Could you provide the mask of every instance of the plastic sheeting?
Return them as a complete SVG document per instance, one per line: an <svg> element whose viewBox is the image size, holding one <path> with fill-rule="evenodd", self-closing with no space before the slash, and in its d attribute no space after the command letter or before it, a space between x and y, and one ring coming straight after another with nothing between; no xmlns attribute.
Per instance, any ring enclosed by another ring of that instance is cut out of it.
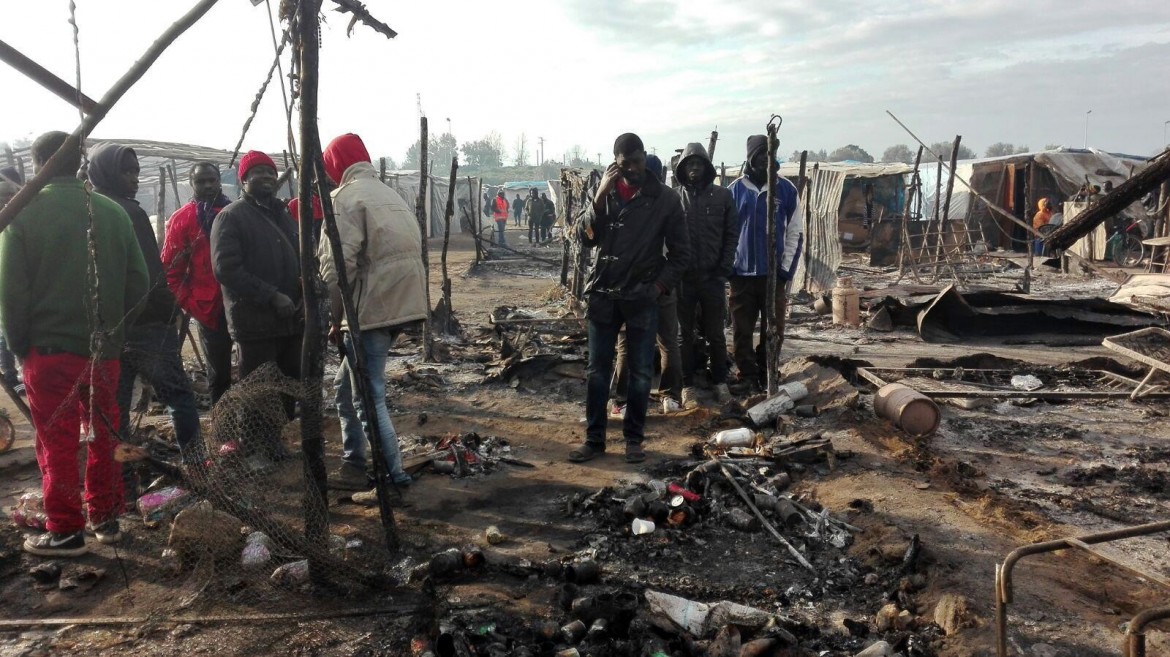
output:
<svg viewBox="0 0 1170 657"><path fill-rule="evenodd" d="M471 226L477 221L476 210L483 202L481 184L478 178L458 177L456 181L456 193L455 214L451 223L451 234L457 234L472 231ZM440 237L444 234L445 216L449 184L449 178L434 176L428 176L426 205L429 228L429 237ZM412 207L416 207L419 194L420 173L416 170L402 170L387 173L386 183L400 193ZM479 216L480 234L489 235L492 227L490 218Z"/></svg>

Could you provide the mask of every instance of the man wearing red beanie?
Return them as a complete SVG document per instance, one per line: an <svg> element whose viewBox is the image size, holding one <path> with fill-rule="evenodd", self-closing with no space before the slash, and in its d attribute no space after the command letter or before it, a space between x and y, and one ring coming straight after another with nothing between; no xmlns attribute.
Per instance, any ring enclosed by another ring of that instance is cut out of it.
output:
<svg viewBox="0 0 1170 657"><path fill-rule="evenodd" d="M241 380L264 363L274 362L284 375L299 379L303 323L299 301L302 297L297 232L286 208L275 196L278 178L274 161L261 151L250 151L241 158L238 171L244 195L224 208L213 223L211 237L211 254L214 271L222 289L229 332L239 347ZM261 445L246 446L251 451L260 446L268 457L280 458L285 454L276 432L269 431ZM296 409L292 397L284 397L286 414L291 419Z"/></svg>

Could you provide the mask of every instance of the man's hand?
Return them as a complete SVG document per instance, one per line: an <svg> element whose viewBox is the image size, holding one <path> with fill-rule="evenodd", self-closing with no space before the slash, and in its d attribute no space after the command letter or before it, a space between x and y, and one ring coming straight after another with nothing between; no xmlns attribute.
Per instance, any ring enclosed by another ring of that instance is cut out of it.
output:
<svg viewBox="0 0 1170 657"><path fill-rule="evenodd" d="M328 339L329 343L336 346L341 344L341 338L340 325L336 323L331 323L328 334Z"/></svg>
<svg viewBox="0 0 1170 657"><path fill-rule="evenodd" d="M296 312L296 306L290 297L282 293L277 292L272 301L272 305L276 311L277 315L282 319L287 319L292 317Z"/></svg>
<svg viewBox="0 0 1170 657"><path fill-rule="evenodd" d="M621 170L617 163L613 162L607 168L601 179L594 201L595 206L603 205L606 197L615 188L617 181L621 175Z"/></svg>

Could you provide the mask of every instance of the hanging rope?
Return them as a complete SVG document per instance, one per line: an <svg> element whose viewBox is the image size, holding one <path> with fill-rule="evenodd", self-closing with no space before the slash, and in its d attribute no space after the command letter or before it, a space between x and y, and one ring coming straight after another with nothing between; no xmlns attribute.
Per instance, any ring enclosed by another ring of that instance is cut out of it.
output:
<svg viewBox="0 0 1170 657"><path fill-rule="evenodd" d="M265 0L273 46L277 61L277 69L280 74L280 83L283 102L286 110L286 119L288 123L287 137L290 157L294 169L299 167L296 143L292 125L293 104L288 95L285 84L285 76L283 68L280 64L280 48L276 36L275 20L273 16L270 0Z"/></svg>
<svg viewBox="0 0 1170 657"><path fill-rule="evenodd" d="M280 58L290 39L289 31L285 31L281 42L276 50L276 55L273 62L268 71L267 75L255 97L251 105L250 114L245 122L240 136L234 149L228 168L234 167L249 129L257 114L260 104L273 77L280 63Z"/></svg>

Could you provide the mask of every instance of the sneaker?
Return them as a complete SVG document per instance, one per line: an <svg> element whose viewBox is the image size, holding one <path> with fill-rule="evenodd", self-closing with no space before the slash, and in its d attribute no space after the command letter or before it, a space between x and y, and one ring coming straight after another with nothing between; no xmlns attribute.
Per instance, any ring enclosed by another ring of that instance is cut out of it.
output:
<svg viewBox="0 0 1170 657"><path fill-rule="evenodd" d="M120 531L120 525L118 519L112 519L91 528L97 541L103 544L117 544L122 538L122 534Z"/></svg>
<svg viewBox="0 0 1170 657"><path fill-rule="evenodd" d="M625 419L626 405L618 402L612 402L610 408L609 415L610 419Z"/></svg>
<svg viewBox="0 0 1170 657"><path fill-rule="evenodd" d="M732 398L728 384L724 383L719 383L714 388L717 402L720 404L724 404L730 402Z"/></svg>
<svg viewBox="0 0 1170 657"><path fill-rule="evenodd" d="M683 388L681 395L681 399L683 408L688 409L696 408L700 405L698 398L698 392L696 388L692 386L688 386Z"/></svg>
<svg viewBox="0 0 1170 657"><path fill-rule="evenodd" d="M37 556L54 557L73 557L85 554L88 550L82 531L63 533L48 532L38 535L28 537L23 544L24 551Z"/></svg>
<svg viewBox="0 0 1170 657"><path fill-rule="evenodd" d="M328 484L329 488L336 490L359 491L364 491L368 489L370 485L369 478L364 467L358 466L351 463L343 463L338 469L329 479Z"/></svg>
<svg viewBox="0 0 1170 657"><path fill-rule="evenodd" d="M376 487L369 490L355 493L351 496L351 500L355 503L370 507L378 506L379 502ZM391 489L389 505L395 508L408 508L412 505L403 498L401 494L397 494Z"/></svg>
<svg viewBox="0 0 1170 657"><path fill-rule="evenodd" d="M664 396L662 399L663 414L669 414L678 412L683 409L679 402L669 396Z"/></svg>

